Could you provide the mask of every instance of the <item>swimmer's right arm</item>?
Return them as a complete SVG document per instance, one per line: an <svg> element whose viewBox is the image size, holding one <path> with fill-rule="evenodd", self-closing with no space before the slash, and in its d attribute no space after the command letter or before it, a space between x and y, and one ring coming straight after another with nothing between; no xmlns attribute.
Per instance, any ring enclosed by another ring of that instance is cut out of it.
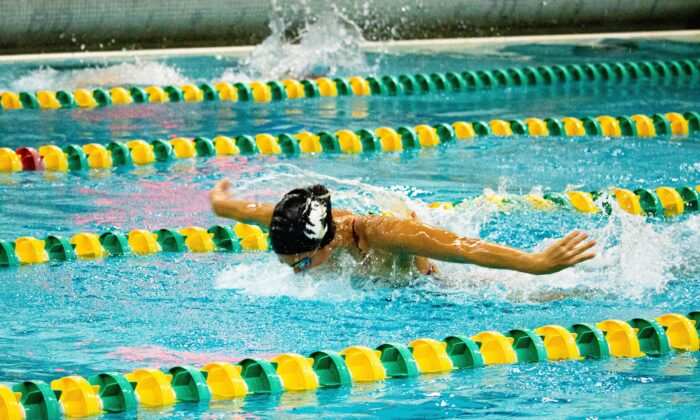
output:
<svg viewBox="0 0 700 420"><path fill-rule="evenodd" d="M369 248L375 248L394 253L421 256L436 260L457 263L469 263L491 268L506 269L534 274L550 274L593 258L595 253L589 252L596 242L588 239L588 235L575 230L563 238L554 242L542 252L532 253L489 242L484 240L462 237L454 233L423 224L415 220L376 216L370 216L358 219L357 228L362 243Z"/></svg>
<svg viewBox="0 0 700 420"><path fill-rule="evenodd" d="M232 200L230 197L228 180L222 180L212 189L209 196L213 212L219 216L236 220L242 223L255 224L265 227L269 227L274 209L273 205L258 202L238 200Z"/></svg>

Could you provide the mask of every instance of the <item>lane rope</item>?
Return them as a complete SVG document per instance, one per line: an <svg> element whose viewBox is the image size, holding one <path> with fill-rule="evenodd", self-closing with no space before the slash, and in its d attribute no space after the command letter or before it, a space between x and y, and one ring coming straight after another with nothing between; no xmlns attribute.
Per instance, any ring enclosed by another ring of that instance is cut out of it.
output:
<svg viewBox="0 0 700 420"><path fill-rule="evenodd" d="M33 171L81 171L133 166L201 157L270 154L297 155L301 153L338 153L353 154L373 152L398 152L436 147L441 144L484 137L542 136L591 137L637 137L684 136L700 131L700 112L669 112L665 114L618 116L546 118L533 118L508 120L496 119L488 121L459 121L449 124L444 123L356 130L342 129L334 132L328 131L272 134L264 133L253 135L202 137L176 137L168 140L158 139L148 142L144 140L114 141L107 144L92 143L80 146L72 144L61 147L54 145L44 145L36 149L32 147L0 148L0 172Z"/></svg>
<svg viewBox="0 0 700 420"><path fill-rule="evenodd" d="M405 345L395 342L382 344L373 349L365 346L350 346L339 352L323 349L306 356L295 353L284 353L270 359L246 358L236 364L224 362L211 362L202 367L176 366L164 371L154 368L141 368L127 374L101 373L86 378L76 375L66 376L47 383L37 380L20 382L10 387L0 384L0 418L12 420L38 420L96 416L109 413L133 412L143 408L167 407L179 403L206 403L214 401L242 399L249 395L279 395L285 392L315 392L319 389L349 387L361 383L378 382L393 378L410 378L437 373L444 374L460 369L470 369L492 364L547 363L568 360L651 357L660 358L677 353L697 352L700 346L698 332L700 311L693 311L686 316L675 313L665 314L655 318L635 318L628 321L609 319L594 324L578 323L568 327L552 324L532 329L518 328L503 332L488 330L471 336L461 335L449 336L440 341L432 338L419 338Z"/></svg>
<svg viewBox="0 0 700 420"><path fill-rule="evenodd" d="M700 59L685 59L681 60L598 63L532 66L458 72L442 72L369 77L328 78L322 77L312 80L255 81L246 84L225 82L193 84L139 87L115 87L107 88L28 92L3 92L0 96L0 110L35 109L86 108L145 103L233 101L242 102L268 102L294 99L335 96L403 96L423 94L460 92L496 88L510 88L528 86L566 85L587 82L627 84L642 80L663 84L673 80L695 83L700 79Z"/></svg>

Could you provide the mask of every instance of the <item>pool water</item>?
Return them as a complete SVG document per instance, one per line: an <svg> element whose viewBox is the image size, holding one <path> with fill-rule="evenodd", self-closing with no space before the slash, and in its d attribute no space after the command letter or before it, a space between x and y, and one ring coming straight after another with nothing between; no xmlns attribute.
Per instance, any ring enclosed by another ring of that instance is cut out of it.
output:
<svg viewBox="0 0 700 420"><path fill-rule="evenodd" d="M700 215L687 214L672 218L640 218L614 209L613 213L590 215L568 211L547 212L469 202L450 211L427 208L429 202L476 197L486 189L519 194L534 191L562 191L572 186L592 191L613 186L631 189L700 184L700 134L679 138L485 138L399 154L218 157L86 173L0 173L0 238L10 240L20 236L165 228L227 223L211 213L206 193L220 178L230 178L239 197L274 202L291 188L321 181L333 191L334 206L357 211L415 211L423 221L463 234L536 251L574 228L585 230L599 242L596 259L566 271L544 277L442 263L440 278L405 279L399 276L358 282L352 275L353 262L340 260L335 267L296 277L270 253L167 254L30 266L0 270L0 382L10 384L29 379L52 380L72 373L87 376L104 371L127 372L140 367L166 368L182 364L201 366L214 360L236 361L244 357L270 358L276 354L369 345L494 330L641 317L700 310ZM114 106L106 108L0 112L2 146L13 147L163 138L352 129L498 118L589 116L699 110L698 85L674 84L582 85L399 97L352 97L270 103L220 103ZM140 410L139 417L228 418L237 414L251 416L450 418L459 416L654 417L692 418L698 410L700 355L689 353L669 357L494 366L439 375L278 397L252 396L245 400L207 405L180 404L163 410ZM624 60L694 58L700 55L698 43L603 40L583 45L506 45L484 53L476 49L436 53L421 51L403 55L356 53L350 62L312 62L303 70L348 75L369 71L379 74L493 68L519 65ZM0 90L62 88L199 81L246 80L259 75L255 66L232 58L203 56L118 62L73 62L0 65ZM108 418L132 418L129 413Z"/></svg>

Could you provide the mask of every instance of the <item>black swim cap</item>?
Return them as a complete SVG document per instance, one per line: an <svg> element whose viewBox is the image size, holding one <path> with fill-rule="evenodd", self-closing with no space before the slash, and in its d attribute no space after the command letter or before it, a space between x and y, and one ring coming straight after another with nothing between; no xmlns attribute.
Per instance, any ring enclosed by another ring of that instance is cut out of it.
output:
<svg viewBox="0 0 700 420"><path fill-rule="evenodd" d="M335 236L335 226L332 215L330 193L327 188L318 184L305 188L292 190L286 194L275 207L272 218L269 237L273 249L277 254L288 255L309 252L329 244Z"/></svg>

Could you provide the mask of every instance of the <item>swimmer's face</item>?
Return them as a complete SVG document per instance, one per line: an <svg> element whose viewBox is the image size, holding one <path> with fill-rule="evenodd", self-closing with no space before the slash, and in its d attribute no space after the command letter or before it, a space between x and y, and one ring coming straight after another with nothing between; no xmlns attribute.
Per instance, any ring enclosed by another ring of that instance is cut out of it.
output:
<svg viewBox="0 0 700 420"><path fill-rule="evenodd" d="M327 246L316 250L304 253L286 255L278 254L280 262L291 267L296 275L328 262L332 252L330 246Z"/></svg>

